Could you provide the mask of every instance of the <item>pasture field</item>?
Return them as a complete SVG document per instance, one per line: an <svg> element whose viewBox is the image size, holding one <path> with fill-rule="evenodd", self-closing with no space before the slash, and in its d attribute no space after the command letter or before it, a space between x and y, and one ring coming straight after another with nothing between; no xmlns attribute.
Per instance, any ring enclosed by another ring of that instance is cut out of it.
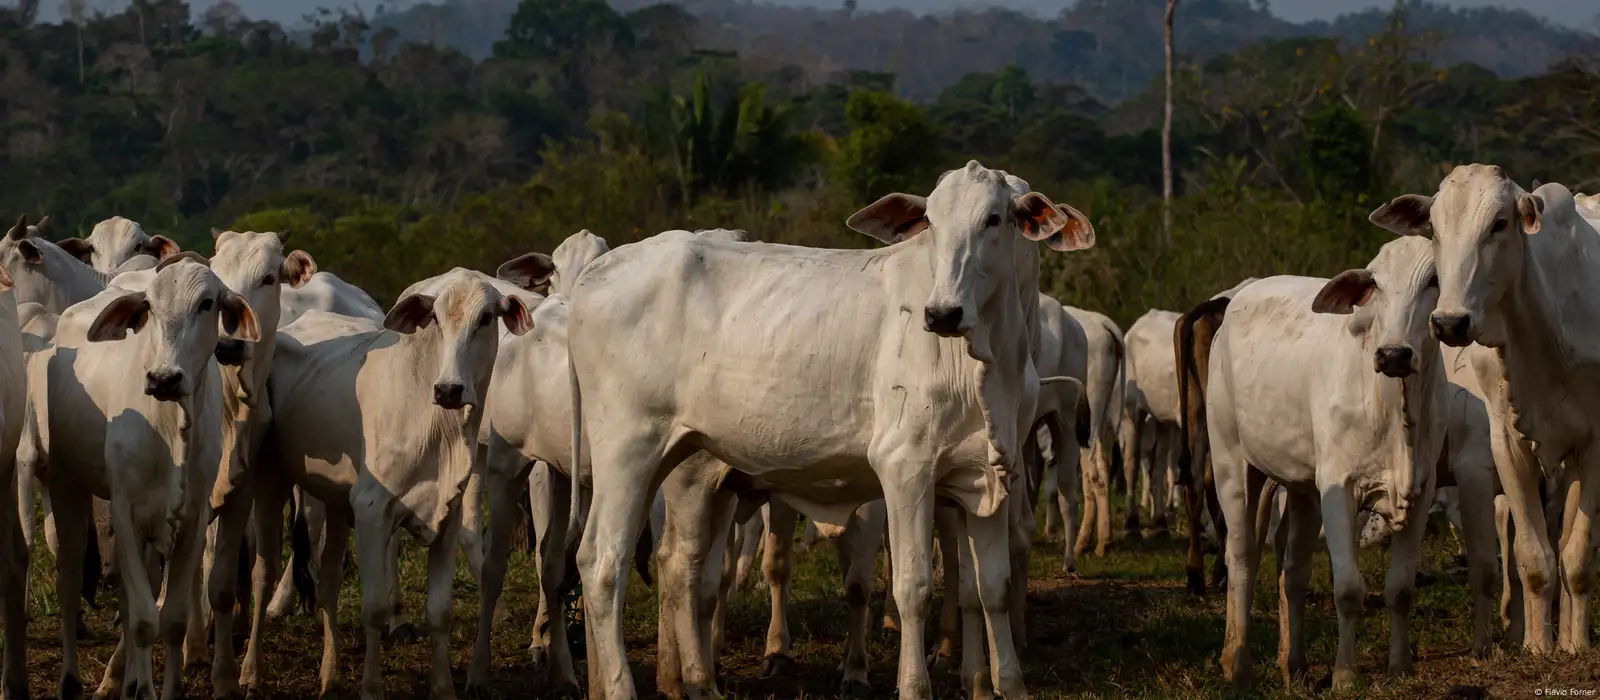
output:
<svg viewBox="0 0 1600 700"><path fill-rule="evenodd" d="M1118 540L1110 555L1081 559L1077 578L1061 573L1058 543L1036 542L1030 582L1027 648L1023 651L1028 687L1036 698L1216 698L1230 695L1216 663L1222 646L1224 602L1217 592L1200 601L1185 594L1182 577L1183 540L1176 534L1166 539ZM1362 553L1369 601L1357 644L1365 680L1355 691L1336 693L1326 690L1337 635L1326 554L1320 552L1308 612L1312 687L1286 690L1276 666L1276 585L1269 551L1257 588L1251 645L1256 663L1256 698L1317 697L1399 699L1532 698L1543 688L1546 696L1586 697L1600 687L1600 652L1544 659L1502 650L1483 662L1469 658L1471 601L1453 542L1443 533L1429 536L1422 568L1435 579L1420 589L1412 623L1418 654L1416 678L1392 681L1383 672L1387 625L1380 595L1386 555L1376 548ZM724 693L740 698L828 697L845 636L845 607L833 545L826 543L796 557L789 621L800 673L793 679L759 679L768 606L766 590L750 589L736 593L721 672ZM492 698L543 697L544 680L530 667L526 651L538 596L532 553L513 552L505 594L512 617L495 632ZM317 696L322 629L310 616L299 613L273 624L264 646L265 698L305 698ZM60 665L53 562L40 546L31 571L30 678L34 698L53 697ZM654 696L655 595L633 575L626 624L630 656L641 695ZM427 644L389 643L384 654L389 698L427 698ZM340 697L355 697L364 642L359 622L359 592L352 568L340 600L340 659L346 681ZM477 590L462 558L457 569L452 637L458 689L463 684L477 618ZM100 609L86 611L93 637L80 646L86 690L95 688L116 643L109 626L117 603L113 592L100 595ZM892 697L898 634L877 631L869 648L874 695ZM422 625L425 561L421 548L408 543L400 568L409 611L415 624ZM934 671L937 696L950 698L962 696L953 670ZM210 698L209 670L187 678L187 697ZM874 590L874 612L882 610L882 578ZM157 644L156 664L164 664L165 646Z"/></svg>

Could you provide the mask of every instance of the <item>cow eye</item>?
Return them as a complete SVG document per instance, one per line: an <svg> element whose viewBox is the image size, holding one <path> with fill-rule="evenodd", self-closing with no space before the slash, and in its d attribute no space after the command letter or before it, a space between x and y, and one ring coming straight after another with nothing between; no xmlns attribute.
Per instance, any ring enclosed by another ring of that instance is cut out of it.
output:
<svg viewBox="0 0 1600 700"><path fill-rule="evenodd" d="M214 305L213 299L208 298L201 301L199 305L199 312L203 313L211 311Z"/></svg>
<svg viewBox="0 0 1600 700"><path fill-rule="evenodd" d="M996 213L991 213L987 218L985 222L985 227L990 228L998 226L1000 223L1000 216Z"/></svg>
<svg viewBox="0 0 1600 700"><path fill-rule="evenodd" d="M1431 275L1425 287L1431 289L1437 289L1439 285L1438 275Z"/></svg>
<svg viewBox="0 0 1600 700"><path fill-rule="evenodd" d="M492 313L484 312L479 317L477 325L481 327L487 326L493 322L495 317Z"/></svg>
<svg viewBox="0 0 1600 700"><path fill-rule="evenodd" d="M276 278L273 274L268 274L263 278L262 282L262 286L270 286L276 283Z"/></svg>
<svg viewBox="0 0 1600 700"><path fill-rule="evenodd" d="M1509 225L1508 219L1499 219L1494 222L1491 231L1493 233L1499 233L1507 229Z"/></svg>

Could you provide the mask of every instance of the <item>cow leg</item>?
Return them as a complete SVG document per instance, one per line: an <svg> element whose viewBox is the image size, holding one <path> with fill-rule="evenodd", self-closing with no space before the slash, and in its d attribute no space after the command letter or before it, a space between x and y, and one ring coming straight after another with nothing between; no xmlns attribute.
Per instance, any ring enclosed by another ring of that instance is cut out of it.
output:
<svg viewBox="0 0 1600 700"><path fill-rule="evenodd" d="M290 487L288 483L259 474L253 476L254 516L250 525L255 529L255 558L252 576L253 599L257 601L265 600L268 584L275 580L281 557L283 513ZM270 612L264 606L256 605L251 608L250 632L238 681L246 693L254 692L261 683L260 649ZM308 556L297 552L293 556ZM292 572L286 571L286 581ZM217 682L214 669L214 688Z"/></svg>
<svg viewBox="0 0 1600 700"><path fill-rule="evenodd" d="M1026 608L1027 574L1037 520L1033 509L1036 495L1030 489L1026 498L1008 499L1003 507L1008 529L1007 539L1010 576L1006 581L1008 588L1005 604L1014 649L1020 650L1026 647ZM1064 465L1071 461L1069 477L1061 480L1067 483L1077 481L1077 461L1080 451L1074 437L1064 445L1065 456L1060 462ZM1042 454L1037 448L1035 432L1028 442L1032 449L1025 446L1023 458L1025 465L1029 462L1042 462ZM1041 464L1028 467L1030 476L1043 468Z"/></svg>
<svg viewBox="0 0 1600 700"><path fill-rule="evenodd" d="M363 476L357 483L351 494L355 525L357 560L363 601L362 618L366 643L360 694L362 700L381 700L385 692L381 659L384 625L392 619L398 585L391 579L397 568L395 562L389 561L397 535L393 512L394 505L387 494L371 493L382 489L376 483L368 483L369 477ZM331 572L324 570L323 577L328 578Z"/></svg>
<svg viewBox="0 0 1600 700"><path fill-rule="evenodd" d="M1548 536L1548 525L1542 501L1542 470L1529 445L1508 432L1510 428L1503 425L1492 431L1491 436L1496 465L1514 525L1515 558L1522 585L1524 630L1524 645L1534 654L1545 654L1552 650L1550 615L1557 588L1557 560Z"/></svg>
<svg viewBox="0 0 1600 700"><path fill-rule="evenodd" d="M884 538L886 526L886 515L881 502L874 501L861 507L852 515L844 533L836 542L840 568L844 573L845 595L849 608L848 636L840 669L840 689L842 695L870 695L870 685L868 674L867 641L871 619L870 601L878 551Z"/></svg>
<svg viewBox="0 0 1600 700"><path fill-rule="evenodd" d="M732 591L736 570L739 547L737 539L740 527L729 520L722 532L714 533L717 550L722 556L718 558L720 568L706 568L703 580L711 591L709 604L704 607L710 611L710 659L721 655L725 645L727 604Z"/></svg>
<svg viewBox="0 0 1600 700"><path fill-rule="evenodd" d="M185 666L197 675L215 665L207 639L213 629L213 618L208 598L207 604L190 606L186 626L186 633L181 658ZM201 558L193 588L197 595L208 590L215 559L218 523L213 522L204 527Z"/></svg>
<svg viewBox="0 0 1600 700"><path fill-rule="evenodd" d="M467 687L469 695L484 689L488 686L492 636L498 609L503 609L501 598L510 550L512 529L518 512L515 502L517 494L511 486L523 478L521 473L529 465L511 450L492 444L485 458L485 477L488 495L488 531L485 554L480 575L480 612L476 637L468 672ZM464 525L463 530L472 529Z"/></svg>
<svg viewBox="0 0 1600 700"><path fill-rule="evenodd" d="M792 676L797 669L792 650L786 617L794 533L798 517L798 512L776 499L768 501L769 524L763 554L762 571L769 588L770 606L769 626L766 636L761 674L763 678Z"/></svg>
<svg viewBox="0 0 1600 700"><path fill-rule="evenodd" d="M450 655L451 613L455 557L462 525L460 509L447 514L441 524L442 531L437 534L428 551L428 588L425 613L432 644L432 656L430 684L430 696L436 700L453 700L456 696L452 675L452 663Z"/></svg>
<svg viewBox="0 0 1600 700"><path fill-rule="evenodd" d="M709 494L709 530L691 535L693 544L677 554L690 562L687 572L693 578L682 590L686 597L693 597L693 606L680 611L679 647L685 687L691 700L720 697L716 684L715 662L722 652L725 637L726 613L732 581L735 549L730 546L733 533L733 517L737 499L732 493L715 488L714 483L686 481L694 490ZM690 634L691 644L683 641L689 625L697 625ZM691 563L702 559L694 550L706 552L700 568ZM681 468L673 473L695 471Z"/></svg>
<svg viewBox="0 0 1600 700"><path fill-rule="evenodd" d="M338 661L338 643L337 630L339 591L342 586L345 570L344 561L352 528L348 515L325 510L324 546L321 550L319 568L321 575L317 581L317 597L321 612L324 640L324 646L319 675L322 695L327 698L344 682Z"/></svg>
<svg viewBox="0 0 1600 700"><path fill-rule="evenodd" d="M544 568L545 556L544 544L545 537L555 520L559 520L565 534L566 517L554 518L551 511L559 504L565 514L570 493L563 490L560 496L552 491L551 470L547 463L536 460L528 476L529 494L529 516L530 538L534 545L535 559L540 565L540 585L533 630L528 651L532 668L536 673L545 671L550 645L550 597L545 593L544 579L547 574ZM562 485L571 483L563 480Z"/></svg>
<svg viewBox="0 0 1600 700"><path fill-rule="evenodd" d="M1357 534L1357 505L1348 486L1344 484L1327 484L1320 489L1325 535L1331 561L1334 594L1339 630L1339 641L1332 681L1337 688L1349 687L1359 676L1355 663L1355 637L1365 598L1365 589L1357 558L1356 540Z"/></svg>
<svg viewBox="0 0 1600 700"><path fill-rule="evenodd" d="M1192 458L1188 465L1177 465L1179 470L1178 479L1183 488L1187 535L1187 548L1185 558L1185 568L1187 589L1190 594L1200 596L1205 594L1203 541L1205 536L1202 520L1204 506L1202 481L1195 472L1198 465Z"/></svg>
<svg viewBox="0 0 1600 700"><path fill-rule="evenodd" d="M124 536L116 538L116 550L123 574L121 583L122 611L122 637L112 663L108 664L98 695L120 693L123 698L139 698L154 693L152 649L159 623L154 590L159 581L152 581L154 556L147 562L147 547L140 537ZM141 532L135 526L131 505L126 498L115 498L110 503L111 524L114 530L125 533ZM118 484L112 483L114 493L129 493L133 491L118 488ZM133 677L124 678L124 672Z"/></svg>
<svg viewBox="0 0 1600 700"><path fill-rule="evenodd" d="M545 613L542 617L543 627L536 626L536 636L546 640L544 650L549 685L556 693L579 694L577 681L566 632L565 610L562 604L562 584L567 578L566 547L571 488L576 488L568 475L548 466L544 471L545 488L539 489L547 496L538 509L547 514L548 520L539 531L538 544L541 597ZM584 599L591 595L586 585Z"/></svg>
<svg viewBox="0 0 1600 700"><path fill-rule="evenodd" d="M62 666L57 695L62 700L74 700L82 697L82 683L79 672L77 647L78 643L77 627L82 603L79 592L81 586L84 564L83 557L57 558L56 587L60 609L58 621L60 626ZM92 507L89 494L81 489L60 488L49 494L55 511L64 515L62 526L57 529L57 540L70 552L83 550L86 546L90 521L88 516ZM9 667L14 633L27 631L25 625L12 623L26 618L10 618L11 602L8 598L5 625L7 663Z"/></svg>
<svg viewBox="0 0 1600 700"><path fill-rule="evenodd" d="M1093 459L1083 459L1084 448L1077 443L1075 433L1067 429L1059 414L1054 414L1043 422L1051 440L1053 463L1044 471L1052 477L1056 485L1052 490L1048 485L1048 479L1043 488L1048 498L1053 497L1054 507L1046 507L1047 513L1058 511L1062 513L1063 529L1063 572L1076 573L1077 542L1080 538L1077 503L1073 488L1085 481L1086 475L1094 471ZM1085 513L1082 528L1087 531L1089 515ZM1090 499L1085 495L1086 506Z"/></svg>
<svg viewBox="0 0 1600 700"><path fill-rule="evenodd" d="M1322 524L1316 496L1310 493L1302 494L1290 491L1285 512L1288 520L1280 556L1280 667L1284 675L1285 685L1291 687L1303 680L1307 670L1304 617L1306 597L1308 592L1313 558Z"/></svg>
<svg viewBox="0 0 1600 700"><path fill-rule="evenodd" d="M899 612L894 601L892 581L893 577L893 553L887 538L887 526L885 530L882 546L884 557L884 565L882 579L885 588L882 630L899 634L900 628ZM935 559L934 566L936 570L942 565L939 559L940 553L936 550L934 554Z"/></svg>
<svg viewBox="0 0 1600 700"><path fill-rule="evenodd" d="M1592 538L1595 513L1600 494L1600 454L1585 450L1573 462L1577 472L1577 484L1568 490L1565 518L1564 539L1561 555L1564 589L1568 593L1563 602L1571 603L1562 610L1563 652L1580 653L1589 650L1590 600L1594 585L1595 553Z"/></svg>
<svg viewBox="0 0 1600 700"><path fill-rule="evenodd" d="M958 573L957 583L960 612L959 632L961 636L961 652L960 687L965 690L970 700L988 700L993 697L994 691L986 656L987 645L985 637L987 627L978 588L979 582L975 573L978 564L968 544L967 514L957 509L949 509L955 514L950 529L957 544L956 558L950 564Z"/></svg>
<svg viewBox="0 0 1600 700"><path fill-rule="evenodd" d="M891 547L897 554L894 570L894 593L901 616L901 644L897 685L902 700L926 700L932 696L923 647L925 618L931 595L932 574L930 557L934 506L934 486L927 466L932 460L905 461L878 471L885 488L886 511L888 515ZM873 459L874 464L882 464L883 460ZM920 475L916 477L901 477L906 474Z"/></svg>
<svg viewBox="0 0 1600 700"><path fill-rule="evenodd" d="M164 633L168 655L165 666L161 696L162 700L171 700L182 696L183 664L175 652L183 646L191 619L190 606L200 607L197 602L201 563L207 543L208 524L211 519L208 504L198 498L191 498L185 509L186 522L180 524L175 535L171 559L166 563L166 588L159 614L160 626ZM225 656L232 662L231 633L225 639L228 647L219 646L217 658ZM237 572L236 559L224 560L223 570ZM219 692L214 692L214 697L225 697ZM232 600L227 613L232 614ZM248 499L244 511L248 516Z"/></svg>
<svg viewBox="0 0 1600 700"><path fill-rule="evenodd" d="M7 699L25 700L29 697L27 670L27 583L29 563L28 548L22 537L22 521L0 509L0 572L0 622L3 626L3 669L0 673L0 688ZM4 455L0 455L0 465L7 461ZM79 521L86 520L80 514Z"/></svg>
<svg viewBox="0 0 1600 700"><path fill-rule="evenodd" d="M1164 538L1171 532L1167 516L1168 505L1172 502L1171 494L1172 478L1172 464L1175 459L1176 436L1172 426L1166 423L1152 420L1150 429L1155 438L1149 465L1150 472L1147 482L1150 492L1152 517L1151 534L1155 537Z"/></svg>
<svg viewBox="0 0 1600 700"><path fill-rule="evenodd" d="M967 517L968 544L977 570L962 573L973 573L978 583L978 593L987 623L988 649L994 687L1009 700L1025 700L1028 696L1023 679L1022 666L1010 627L1009 607L1023 604L1015 596L1012 581L1017 577L1025 580L1026 572L1013 570L1005 539L1011 535L1004 513L984 518L969 513Z"/></svg>
<svg viewBox="0 0 1600 700"><path fill-rule="evenodd" d="M1433 501L1434 487L1431 481L1424 488L1421 499L1415 502L1420 506L1412 511L1401 529L1391 535L1389 546L1389 566L1385 587L1385 599L1389 617L1390 645L1388 659L1388 672L1391 677L1402 677L1411 675L1413 662L1410 645L1409 628L1409 617L1415 598L1416 574L1421 556L1422 541L1427 525L1427 509ZM1355 575L1360 578L1359 570Z"/></svg>
<svg viewBox="0 0 1600 700"><path fill-rule="evenodd" d="M736 572L734 586L736 590L742 590L751 583L750 574L763 540L766 526L766 518L760 514L741 526L739 555L736 566Z"/></svg>
<svg viewBox="0 0 1600 700"><path fill-rule="evenodd" d="M1524 614L1520 576L1516 574L1514 526L1511 519L1509 500L1504 494L1494 496L1494 500L1498 542L1501 559L1500 568L1502 591L1500 602L1500 616L1506 640L1520 644L1524 638Z"/></svg>
<svg viewBox="0 0 1600 700"><path fill-rule="evenodd" d="M386 637L400 644L411 644L419 639L418 633L407 612L399 582L398 569L402 546L402 542L398 531L392 531L389 537L384 563L389 567L384 579L388 582L389 588L387 594L390 611L386 627ZM357 532L359 537L360 530L358 518ZM358 554L360 546L358 542Z"/></svg>
<svg viewBox="0 0 1600 700"><path fill-rule="evenodd" d="M682 591L688 590L690 576L688 572L690 564L680 553L684 535L677 523L678 518L708 520L710 515L702 512L688 513L683 511L698 511L699 503L668 503L666 514L656 549L658 608L657 618L658 630L656 669L657 673L657 692L675 700L683 698L683 664L677 627L681 622L678 610L683 604Z"/></svg>
<svg viewBox="0 0 1600 700"><path fill-rule="evenodd" d="M1138 475L1144 468L1144 427L1142 418L1129 415L1124 422L1124 458L1123 469L1126 493L1126 514L1124 524L1124 536L1130 538L1140 537L1139 518L1140 495ZM1145 479L1144 488L1148 490L1148 479Z"/></svg>
<svg viewBox="0 0 1600 700"><path fill-rule="evenodd" d="M214 621L214 651L211 668L213 696L220 699L241 696L239 684L240 672L233 644L233 623L238 594L238 562L254 499L248 484L235 489L226 499L216 517L215 542L212 559L214 563L206 582L207 593ZM202 638L199 646L205 646Z"/></svg>
<svg viewBox="0 0 1600 700"><path fill-rule="evenodd" d="M658 478L670 472L674 464L664 461L666 441L663 436L617 432L593 442L593 500L578 553L584 595L586 632L588 639L589 692L598 698L630 699L637 694L626 656L622 622L628 576L636 542L642 530Z"/></svg>
<svg viewBox="0 0 1600 700"><path fill-rule="evenodd" d="M1061 531L1063 527L1062 509L1055 507L1045 507L1043 513L1043 527L1041 533L1041 539L1045 541L1051 541L1059 535L1065 536ZM1055 501L1055 496L1060 489L1057 475L1054 469L1046 468L1043 473L1043 479L1040 489L1046 500L1051 502ZM1054 463L1055 459L1052 451L1051 462ZM1067 538L1070 543L1072 538Z"/></svg>
<svg viewBox="0 0 1600 700"><path fill-rule="evenodd" d="M1259 567L1260 553L1255 532L1255 514L1265 477L1231 454L1224 454L1217 442L1213 440L1213 458L1216 465L1217 489L1229 527L1227 533L1226 558L1228 566L1228 591L1225 638L1221 661L1224 677L1239 689L1246 689L1251 685L1252 665L1248 642L1248 632L1256 573Z"/></svg>
<svg viewBox="0 0 1600 700"><path fill-rule="evenodd" d="M953 663L961 628L962 590L960 540L964 538L964 516L960 510L952 507L937 507L935 511L935 522L938 548L943 564L943 590L935 651L930 657L929 662L936 670Z"/></svg>
<svg viewBox="0 0 1600 700"><path fill-rule="evenodd" d="M1472 513L1472 517L1460 517L1468 567L1469 585L1474 599L1473 654L1481 658L1488 654L1493 643L1493 594L1498 565L1495 526L1483 515L1495 511L1494 486L1492 464L1476 465L1451 465L1457 483L1458 501L1457 511Z"/></svg>

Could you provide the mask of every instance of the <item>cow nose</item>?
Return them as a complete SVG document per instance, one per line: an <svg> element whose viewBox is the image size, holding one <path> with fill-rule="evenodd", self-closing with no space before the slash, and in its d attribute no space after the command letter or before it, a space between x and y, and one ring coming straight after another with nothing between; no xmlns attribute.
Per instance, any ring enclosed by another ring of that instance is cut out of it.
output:
<svg viewBox="0 0 1600 700"><path fill-rule="evenodd" d="M433 388L434 402L441 407L452 410L461 408L464 403L464 386L458 383L436 383Z"/></svg>
<svg viewBox="0 0 1600 700"><path fill-rule="evenodd" d="M174 401L181 397L181 391L184 375L182 371L176 370L157 370L148 372L147 371L145 393L159 400L166 401Z"/></svg>
<svg viewBox="0 0 1600 700"><path fill-rule="evenodd" d="M963 315L961 305L946 307L926 306L924 312L925 330L943 336L952 336L958 334Z"/></svg>
<svg viewBox="0 0 1600 700"><path fill-rule="evenodd" d="M1471 342L1471 321L1469 315L1462 313L1446 313L1436 312L1430 316L1430 324L1434 337L1441 342L1452 347L1461 347L1467 345Z"/></svg>
<svg viewBox="0 0 1600 700"><path fill-rule="evenodd" d="M223 339L218 342L214 354L218 362L224 365L239 366L248 358L248 346L244 341L233 339Z"/></svg>
<svg viewBox="0 0 1600 700"><path fill-rule="evenodd" d="M1413 370L1412 366L1413 352L1411 348L1403 346L1386 346L1378 349L1375 353L1374 361L1376 370L1387 376L1397 378L1403 378L1412 374Z"/></svg>

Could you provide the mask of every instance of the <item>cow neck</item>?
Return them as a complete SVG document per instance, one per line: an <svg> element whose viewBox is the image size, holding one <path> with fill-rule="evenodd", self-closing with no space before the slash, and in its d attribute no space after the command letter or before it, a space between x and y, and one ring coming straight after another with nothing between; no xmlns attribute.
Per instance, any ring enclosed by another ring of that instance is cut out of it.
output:
<svg viewBox="0 0 1600 700"><path fill-rule="evenodd" d="M1578 363L1569 331L1560 322L1556 285L1561 278L1550 274L1531 244L1524 254L1522 268L1511 290L1500 298L1497 305L1500 337L1493 348L1499 361L1500 383L1517 431L1532 441L1549 443L1559 436L1551 430L1561 422L1562 416L1540 417L1540 407L1562 405L1561 397L1568 393L1568 378ZM1588 251L1576 250L1570 231L1547 230L1537 235L1562 236L1562 244L1554 254L1571 259L1596 259ZM1558 462L1570 446L1548 444L1562 454L1540 454L1548 462Z"/></svg>
<svg viewBox="0 0 1600 700"><path fill-rule="evenodd" d="M1037 402L1038 379L1033 359L1039 345L1037 248L1014 233L1009 244L1013 246L1030 246L1032 250L1012 250L1014 264L1009 281L1002 281L984 302L981 317L985 320L969 333L969 356L978 361L977 376L979 406L983 416L988 444L988 483L977 509L979 517L987 517L998 510L1009 492L1010 475L1016 471L1016 458L1021 452L1021 439L1026 431L1022 421L1031 421Z"/></svg>

